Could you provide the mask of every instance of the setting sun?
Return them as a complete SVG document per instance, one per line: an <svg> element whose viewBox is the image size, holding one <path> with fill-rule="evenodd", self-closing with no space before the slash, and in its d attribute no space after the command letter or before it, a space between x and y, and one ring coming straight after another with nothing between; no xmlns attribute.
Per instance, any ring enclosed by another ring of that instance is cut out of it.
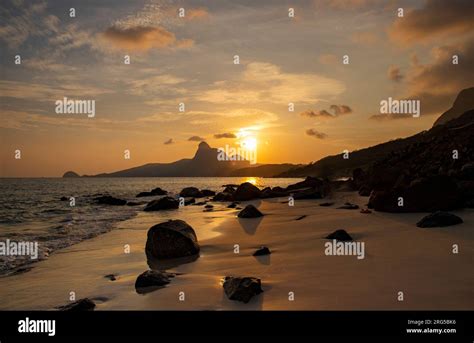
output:
<svg viewBox="0 0 474 343"><path fill-rule="evenodd" d="M254 137L247 137L240 142L241 147L246 150L253 151L255 151L257 148L257 139Z"/></svg>

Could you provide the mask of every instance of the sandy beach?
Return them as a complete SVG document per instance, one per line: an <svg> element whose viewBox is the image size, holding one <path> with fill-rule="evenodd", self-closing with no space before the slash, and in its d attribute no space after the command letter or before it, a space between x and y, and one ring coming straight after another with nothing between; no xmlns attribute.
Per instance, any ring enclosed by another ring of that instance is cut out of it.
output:
<svg viewBox="0 0 474 343"><path fill-rule="evenodd" d="M77 299L88 297L97 303L96 310L382 310L416 309L421 310L466 310L474 308L474 275L471 271L474 260L474 210L468 209L452 212L465 220L463 224L442 228L422 229L414 225L426 214L422 213L397 214L377 212L363 214L356 210L335 209L348 200L364 208L368 198L358 196L356 192L338 192L322 200L298 200L292 208L283 198L245 202L254 204L266 215L262 218L240 219L236 216L239 210L227 208L228 203L213 203L214 211L203 212L203 207L191 205L177 210L147 213L142 211L137 217L121 222L110 232L59 251L46 260L36 263L31 271L0 279L1 310L53 310L58 306L69 303L70 292L75 292ZM153 266L177 274L167 286L143 295L136 292L134 284L138 275L149 268L144 250L147 231L151 226L169 219L183 219L194 228L201 246L201 256L195 261L179 265L173 264ZM226 275L259 277L264 291L246 304L227 299L222 288L222 278ZM324 237L337 229L345 229L356 241L365 243L365 259L359 259L355 256L326 256L324 244L328 241ZM253 252L262 245L269 247L273 254L254 258ZM332 207L320 207L319 202L335 201ZM453 244L459 244L459 254L452 254ZM117 274L115 282L104 277L108 274ZM398 291L404 292L404 301L397 301ZM233 252L237 243L241 251L237 254ZM289 301L289 292L293 292L295 300ZM124 247L130 245L130 253L124 253Z"/></svg>

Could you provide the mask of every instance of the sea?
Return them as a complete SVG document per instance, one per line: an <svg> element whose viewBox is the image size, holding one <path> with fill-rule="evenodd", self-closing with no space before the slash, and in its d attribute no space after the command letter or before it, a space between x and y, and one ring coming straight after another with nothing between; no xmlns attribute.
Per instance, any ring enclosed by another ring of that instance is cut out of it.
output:
<svg viewBox="0 0 474 343"><path fill-rule="evenodd" d="M169 196L177 196L183 188L192 186L202 189L209 189L217 192L223 190L223 185L249 182L259 187L285 187L301 180L293 178L226 177L151 177L147 178L0 178L0 244L10 242L38 242L38 258L32 261L31 256L7 256L0 254L0 276L5 276L28 269L30 264L46 258L56 251L112 230L118 222L132 218L142 211L144 206L121 206L97 205L93 199L102 195L110 195L124 200L137 202L150 201L159 197L136 198L136 194L159 187L169 192ZM74 198L74 206L71 206L70 197ZM68 200L61 200L64 196Z"/></svg>

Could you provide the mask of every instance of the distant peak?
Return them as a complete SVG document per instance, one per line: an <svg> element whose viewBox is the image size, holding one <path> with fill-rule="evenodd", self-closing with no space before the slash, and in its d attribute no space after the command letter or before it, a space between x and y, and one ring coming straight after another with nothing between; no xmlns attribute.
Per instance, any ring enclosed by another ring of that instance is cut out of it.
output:
<svg viewBox="0 0 474 343"><path fill-rule="evenodd" d="M211 149L211 147L205 142L203 141L199 143L198 148L198 149L202 150L203 149Z"/></svg>

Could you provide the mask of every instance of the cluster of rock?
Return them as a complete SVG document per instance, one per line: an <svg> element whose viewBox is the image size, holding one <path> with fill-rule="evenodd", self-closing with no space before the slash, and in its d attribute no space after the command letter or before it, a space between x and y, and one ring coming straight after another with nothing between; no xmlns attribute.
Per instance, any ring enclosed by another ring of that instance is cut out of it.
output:
<svg viewBox="0 0 474 343"><path fill-rule="evenodd" d="M443 125L439 125L424 133L413 143L398 151L393 151L386 157L374 163L365 171L360 168L354 170L352 179L353 187L358 190L360 195L369 196L369 207L378 211L395 212L424 212L445 211L465 207L474 207L474 136L472 132L474 121L474 109Z"/></svg>
<svg viewBox="0 0 474 343"><path fill-rule="evenodd" d="M159 187L158 187L148 192L140 192L140 193L135 196L137 197L146 197L155 196L166 195L168 192L164 190Z"/></svg>
<svg viewBox="0 0 474 343"><path fill-rule="evenodd" d="M326 196L330 191L330 182L314 177L309 176L305 180L289 186L285 188L279 187L267 187L261 190L259 188L248 182L243 183L240 185L225 185L225 189L214 196L212 200L215 201L227 201L231 202L238 201L246 201L256 199L260 199L292 196L294 200L301 199L320 199Z"/></svg>

